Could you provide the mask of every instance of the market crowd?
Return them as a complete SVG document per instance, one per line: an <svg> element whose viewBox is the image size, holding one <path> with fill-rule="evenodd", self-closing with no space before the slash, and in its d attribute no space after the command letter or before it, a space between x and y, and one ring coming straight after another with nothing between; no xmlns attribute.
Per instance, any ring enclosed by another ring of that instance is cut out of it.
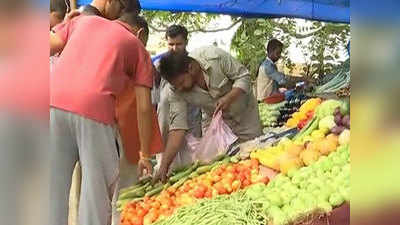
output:
<svg viewBox="0 0 400 225"><path fill-rule="evenodd" d="M68 225L69 199L74 168L81 170L80 187L78 225L101 225L120 224L115 205L119 190L130 185L141 177L151 175L155 181L165 181L171 170L191 163L196 160L187 140L188 136L200 138L206 131L215 114L221 111L224 121L238 138L239 143L259 137L262 133L257 104L284 88L292 88L298 80L279 72L275 63L279 60L284 45L275 38L268 42L266 59L260 64L257 80L257 88L254 94L249 70L228 53L212 45L205 45L192 51L187 51L188 31L181 25L169 26L165 35L168 50L152 61L146 47L149 34L148 22L140 14L141 9L138 0L95 0L90 4L75 10L76 1L50 0L50 83L51 87L50 110L51 154L50 211L50 225ZM152 164L151 159L156 159L156 165ZM79 161L81 167L75 167Z"/></svg>

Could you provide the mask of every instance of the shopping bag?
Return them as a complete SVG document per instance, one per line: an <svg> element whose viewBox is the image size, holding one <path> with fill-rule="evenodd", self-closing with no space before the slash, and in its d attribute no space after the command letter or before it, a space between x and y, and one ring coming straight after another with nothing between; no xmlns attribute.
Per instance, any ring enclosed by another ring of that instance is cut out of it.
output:
<svg viewBox="0 0 400 225"><path fill-rule="evenodd" d="M217 155L225 154L227 150L238 138L232 131L228 125L224 121L222 117L222 113L220 110L214 117L211 122L206 132L200 141L197 147L195 154L196 159L202 162L206 162L207 163L214 159Z"/></svg>

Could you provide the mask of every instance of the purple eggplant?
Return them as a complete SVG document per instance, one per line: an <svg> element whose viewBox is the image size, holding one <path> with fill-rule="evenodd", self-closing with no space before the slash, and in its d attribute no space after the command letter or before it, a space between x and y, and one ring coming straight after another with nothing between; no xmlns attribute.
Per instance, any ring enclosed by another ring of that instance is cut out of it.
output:
<svg viewBox="0 0 400 225"><path fill-rule="evenodd" d="M337 126L339 126L343 125L342 122L342 115L339 113L340 114L336 114L334 117L334 122L335 122Z"/></svg>
<svg viewBox="0 0 400 225"><path fill-rule="evenodd" d="M349 129L350 129L350 115L346 115L342 118L342 122L341 120L343 126L344 126Z"/></svg>
<svg viewBox="0 0 400 225"><path fill-rule="evenodd" d="M337 107L334 112L334 116L342 114L341 113L340 107Z"/></svg>
<svg viewBox="0 0 400 225"><path fill-rule="evenodd" d="M331 129L331 133L335 134L336 135L340 135L346 128L343 126L336 126Z"/></svg>

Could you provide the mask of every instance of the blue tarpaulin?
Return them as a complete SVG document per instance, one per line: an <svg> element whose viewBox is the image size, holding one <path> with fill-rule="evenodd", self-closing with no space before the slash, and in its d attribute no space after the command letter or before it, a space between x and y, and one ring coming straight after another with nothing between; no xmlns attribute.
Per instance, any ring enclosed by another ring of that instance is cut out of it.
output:
<svg viewBox="0 0 400 225"><path fill-rule="evenodd" d="M272 18L281 17L300 18L323 21L335 22L350 23L350 0L140 0L141 5L144 10L157 10L177 12L201 12L223 14L254 18ZM90 4L91 0L78 0L78 5Z"/></svg>

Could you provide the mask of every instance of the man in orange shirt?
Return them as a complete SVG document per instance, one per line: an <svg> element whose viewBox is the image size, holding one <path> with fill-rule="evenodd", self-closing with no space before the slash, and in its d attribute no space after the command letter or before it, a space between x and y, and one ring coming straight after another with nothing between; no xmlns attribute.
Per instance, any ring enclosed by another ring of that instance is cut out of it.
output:
<svg viewBox="0 0 400 225"><path fill-rule="evenodd" d="M120 170L118 186L114 197L114 203L116 202L119 190L126 187L130 186L138 180L138 166L137 164L140 158L140 143L137 116L138 111L136 105L135 85L128 83L124 92L117 97L116 108L116 117L120 135L119 145L120 147ZM147 22L141 16L131 16L130 18L126 17L125 18L132 27L132 33L146 46L148 38L149 30ZM159 153L163 150L160 128L158 123L157 114L153 107L152 117L153 121L153 125L152 129L153 133L150 145L150 154L153 155ZM113 210L113 225L119 224L119 213ZM153 73L155 72L155 68L153 68Z"/></svg>

